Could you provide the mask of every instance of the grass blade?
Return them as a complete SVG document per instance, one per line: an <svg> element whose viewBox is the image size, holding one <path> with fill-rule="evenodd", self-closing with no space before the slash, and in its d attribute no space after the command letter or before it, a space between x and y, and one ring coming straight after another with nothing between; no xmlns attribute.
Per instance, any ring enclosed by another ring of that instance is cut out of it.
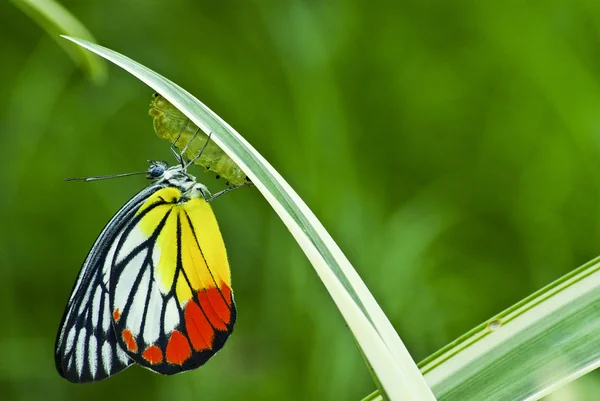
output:
<svg viewBox="0 0 600 401"><path fill-rule="evenodd" d="M600 258L596 258L585 265L566 275L467 333L419 364L425 378L440 401L498 399L536 401L562 386L600 366ZM376 392L365 399L382 400Z"/></svg>
<svg viewBox="0 0 600 401"><path fill-rule="evenodd" d="M79 39L67 38L118 65L145 83L163 96L204 131L212 133L212 138L248 176L281 218L307 256L341 312L361 349L389 398L395 400L434 400L435 398L391 324L357 273L337 245L314 215L288 184L256 150L230 126L198 100L182 88L151 70L120 54L95 44Z"/></svg>
<svg viewBox="0 0 600 401"><path fill-rule="evenodd" d="M52 0L11 0L15 6L19 8L45 30L89 76L95 82L100 83L106 81L106 63L100 58L78 47L76 48L61 40L57 40L58 35L70 35L80 37L90 41L95 41L93 36L82 23L65 8L60 4Z"/></svg>

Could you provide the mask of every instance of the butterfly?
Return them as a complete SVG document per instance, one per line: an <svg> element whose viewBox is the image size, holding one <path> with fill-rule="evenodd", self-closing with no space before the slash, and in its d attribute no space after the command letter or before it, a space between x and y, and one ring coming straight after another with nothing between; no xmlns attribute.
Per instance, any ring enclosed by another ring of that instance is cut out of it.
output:
<svg viewBox="0 0 600 401"><path fill-rule="evenodd" d="M225 247L217 222L209 202L232 188L227 189L211 197L207 188L186 171L194 160L184 163L182 153L178 155L172 144L171 148L180 163L170 168L166 162L152 161L146 173L151 183L125 204L103 229L85 260L75 283L60 324L55 347L55 360L58 373L67 380L78 383L98 381L109 377L136 363L157 373L170 375L197 368L205 363L222 348L232 332L236 318L236 309L231 288L230 270ZM141 173L129 173L112 176L90 177L82 180L87 181Z"/></svg>

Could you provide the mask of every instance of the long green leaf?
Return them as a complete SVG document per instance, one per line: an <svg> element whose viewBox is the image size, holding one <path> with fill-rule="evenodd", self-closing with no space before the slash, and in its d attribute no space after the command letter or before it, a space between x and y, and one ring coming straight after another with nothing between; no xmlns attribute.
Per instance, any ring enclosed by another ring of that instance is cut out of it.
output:
<svg viewBox="0 0 600 401"><path fill-rule="evenodd" d="M433 394L389 321L357 273L319 221L289 185L257 151L229 125L188 92L162 76L128 58L113 51L81 39L67 38L116 64L132 74L162 95L206 133L212 133L212 138L248 176L281 218L307 256L341 312L361 349L389 398L395 400L435 400Z"/></svg>
<svg viewBox="0 0 600 401"><path fill-rule="evenodd" d="M498 400L537 400L568 383L600 366L600 258L596 258L585 265L554 282L462 336L421 363L420 368L427 381L440 401ZM365 399L376 401L383 398L375 392Z"/></svg>
<svg viewBox="0 0 600 401"><path fill-rule="evenodd" d="M59 35L70 35L80 37L90 41L95 41L94 37L84 25L64 7L54 0L11 0L12 2L39 25L46 30L50 37L56 40L57 42L69 55L89 76L94 81L98 83L104 82L107 75L105 62L100 58L80 48L76 48L61 40L57 40Z"/></svg>

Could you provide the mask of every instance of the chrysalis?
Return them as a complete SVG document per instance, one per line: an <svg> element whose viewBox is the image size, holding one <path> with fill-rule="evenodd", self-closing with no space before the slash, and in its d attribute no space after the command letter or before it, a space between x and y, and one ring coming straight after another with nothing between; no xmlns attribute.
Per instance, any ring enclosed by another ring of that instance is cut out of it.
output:
<svg viewBox="0 0 600 401"><path fill-rule="evenodd" d="M168 101L156 92L150 106L149 114L153 119L154 130L158 136L171 142L175 140L184 126L186 127L175 145L180 151L189 144L184 156L191 160L198 154L206 143L208 137L206 133L200 131L195 139L190 143L191 138L197 132L198 127ZM206 170L210 170L216 173L218 178L222 177L228 185L238 186L251 182L245 174L213 141L209 141L206 147L199 158L194 163L203 166Z"/></svg>

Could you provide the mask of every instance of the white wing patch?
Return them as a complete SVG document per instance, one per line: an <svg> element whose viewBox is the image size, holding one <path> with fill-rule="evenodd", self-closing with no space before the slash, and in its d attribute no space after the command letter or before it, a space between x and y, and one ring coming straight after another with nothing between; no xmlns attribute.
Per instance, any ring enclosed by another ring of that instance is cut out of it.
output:
<svg viewBox="0 0 600 401"><path fill-rule="evenodd" d="M146 300L150 283L150 273L149 269L144 269L144 272L137 288L137 291L130 294L131 299L133 300L131 306L128 316L127 325L131 330L134 336L139 335L143 329L142 325L145 318Z"/></svg>
<svg viewBox="0 0 600 401"><path fill-rule="evenodd" d="M114 349L114 345L112 345L106 342L102 346L102 353L101 355L103 363L102 364L104 369L104 373L107 377L110 373L111 369L111 363L110 363L113 357L114 352L113 347Z"/></svg>
<svg viewBox="0 0 600 401"><path fill-rule="evenodd" d="M140 252L127 264L122 276L122 277L117 284L115 292L113 296L113 311L118 308L122 312L130 296L131 286L135 283L140 272L140 266L142 266L144 262L145 256L145 252Z"/></svg>
<svg viewBox="0 0 600 401"><path fill-rule="evenodd" d="M141 246L148 238L143 232L136 227L129 232L124 242L120 246L115 261L114 259L115 264L122 263L124 259L128 256L132 254L136 247ZM118 246L119 241L115 241L115 246Z"/></svg>
<svg viewBox="0 0 600 401"><path fill-rule="evenodd" d="M169 332L175 329L178 325L180 323L179 318L179 313L176 301L173 296L167 303L164 317L164 321L163 323L165 332Z"/></svg>
<svg viewBox="0 0 600 401"><path fill-rule="evenodd" d="M161 317L162 303L162 298L159 292L155 289L150 291L150 298L148 303L148 307L146 317L146 321L151 322L160 322ZM144 339L149 343L155 343L158 339L161 332L160 324L155 324L153 325L146 325L144 332Z"/></svg>
<svg viewBox="0 0 600 401"><path fill-rule="evenodd" d="M84 367L84 355L85 351L86 333L86 328L80 329L77 342L75 346L75 368L78 374L81 375Z"/></svg>
<svg viewBox="0 0 600 401"><path fill-rule="evenodd" d="M97 337L93 335L89 337L89 343L87 357L90 370L91 377L94 378L96 377L97 367Z"/></svg>

